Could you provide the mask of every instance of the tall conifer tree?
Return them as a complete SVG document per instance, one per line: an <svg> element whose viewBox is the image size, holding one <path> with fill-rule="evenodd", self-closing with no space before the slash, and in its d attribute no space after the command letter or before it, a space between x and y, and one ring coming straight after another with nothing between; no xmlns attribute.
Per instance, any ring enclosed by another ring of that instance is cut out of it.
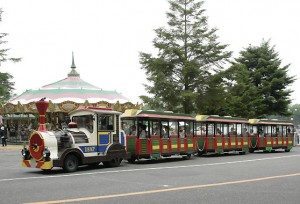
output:
<svg viewBox="0 0 300 204"><path fill-rule="evenodd" d="M157 36L153 41L154 47L158 49L157 57L147 53L140 53L140 62L143 68L146 72L148 83L145 87L150 96L141 96L141 99L152 108L157 109L165 109L189 113L201 111L198 104L204 99L199 99L199 97L207 94L209 84L213 74L221 69L224 62L231 56L231 52L224 51L227 45L222 45L217 41L216 28L209 29L208 24L208 18L204 16L203 1L191 0L170 0L170 10L167 14L168 22L168 27L162 27L155 30Z"/></svg>
<svg viewBox="0 0 300 204"><path fill-rule="evenodd" d="M228 87L229 96L226 100L230 105L229 112L234 115L238 115L248 117L262 118L268 115L289 115L288 106L291 102L290 95L292 92L289 87L295 80L293 76L288 76L288 72L289 64L283 66L278 54L275 50L274 46L271 48L269 41L263 41L260 46L251 46L240 52L240 57L237 58L235 63L229 69L225 71L226 78L231 80Z"/></svg>

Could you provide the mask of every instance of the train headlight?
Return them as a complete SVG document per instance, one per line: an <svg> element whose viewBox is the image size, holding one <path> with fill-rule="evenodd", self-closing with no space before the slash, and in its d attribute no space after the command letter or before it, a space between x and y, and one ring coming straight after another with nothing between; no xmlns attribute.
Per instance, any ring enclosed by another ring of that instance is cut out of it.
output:
<svg viewBox="0 0 300 204"><path fill-rule="evenodd" d="M21 150L21 153L23 157L23 159L28 160L30 159L30 154L29 150L25 147L25 148Z"/></svg>
<svg viewBox="0 0 300 204"><path fill-rule="evenodd" d="M49 161L50 157L50 153L51 154L47 147L46 147L43 152L42 154L45 160L48 161Z"/></svg>

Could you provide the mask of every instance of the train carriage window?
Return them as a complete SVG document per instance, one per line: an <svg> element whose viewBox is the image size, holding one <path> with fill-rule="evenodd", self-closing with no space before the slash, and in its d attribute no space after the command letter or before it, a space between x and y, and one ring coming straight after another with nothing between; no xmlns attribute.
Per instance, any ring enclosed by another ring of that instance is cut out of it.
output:
<svg viewBox="0 0 300 204"><path fill-rule="evenodd" d="M177 136L178 138L178 122L176 121L170 121L169 123L170 131L169 129L170 136Z"/></svg>
<svg viewBox="0 0 300 204"><path fill-rule="evenodd" d="M283 127L282 125L282 136L286 137L287 128L285 127L288 127L284 125Z"/></svg>
<svg viewBox="0 0 300 204"><path fill-rule="evenodd" d="M285 138L287 131L287 126L283 126L282 129L282 134Z"/></svg>
<svg viewBox="0 0 300 204"><path fill-rule="evenodd" d="M136 121L134 120L122 120L122 127L126 135L132 135L136 136L137 135L137 131L136 126L137 128Z"/></svg>
<svg viewBox="0 0 300 204"><path fill-rule="evenodd" d="M114 129L114 115L105 115L99 114L98 117L98 131L113 131Z"/></svg>
<svg viewBox="0 0 300 204"><path fill-rule="evenodd" d="M215 135L217 136L221 136L222 134L222 124L220 123L216 123L215 126Z"/></svg>
<svg viewBox="0 0 300 204"><path fill-rule="evenodd" d="M271 136L272 132L272 126L270 125L266 126L265 126L264 130L266 130L264 132L266 136Z"/></svg>
<svg viewBox="0 0 300 204"><path fill-rule="evenodd" d="M143 139L148 138L149 136L149 130L148 121L144 120L140 120L142 121L138 121L138 138Z"/></svg>
<svg viewBox="0 0 300 204"><path fill-rule="evenodd" d="M194 126L193 128L193 122L190 121L186 121L185 124L185 132L186 136L193 136L193 130Z"/></svg>
<svg viewBox="0 0 300 204"><path fill-rule="evenodd" d="M151 135L156 136L160 136L160 122L158 121L150 121L151 133Z"/></svg>
<svg viewBox="0 0 300 204"><path fill-rule="evenodd" d="M242 124L236 124L236 132L237 136L241 136L242 134Z"/></svg>
<svg viewBox="0 0 300 204"><path fill-rule="evenodd" d="M185 138L186 136L186 130L185 123L186 122L182 121L177 122L179 123L179 127L178 134L180 138Z"/></svg>
<svg viewBox="0 0 300 204"><path fill-rule="evenodd" d="M247 124L243 123L242 126L242 131L241 136L249 136L249 124Z"/></svg>
<svg viewBox="0 0 300 204"><path fill-rule="evenodd" d="M237 133L236 124L234 123L229 123L230 130L229 135L232 136L230 135L235 136L237 135Z"/></svg>
<svg viewBox="0 0 300 204"><path fill-rule="evenodd" d="M193 134L198 135L206 136L206 123L196 122L195 125L195 133Z"/></svg>
<svg viewBox="0 0 300 204"><path fill-rule="evenodd" d="M161 137L164 138L169 138L169 125L168 121L163 121L161 122L162 132L161 130L162 134Z"/></svg>
<svg viewBox="0 0 300 204"><path fill-rule="evenodd" d="M223 124L223 136L226 136L226 138L229 134L229 127L228 129L229 125L230 124Z"/></svg>
<svg viewBox="0 0 300 204"><path fill-rule="evenodd" d="M207 135L210 136L214 136L214 123L209 123L207 127Z"/></svg>
<svg viewBox="0 0 300 204"><path fill-rule="evenodd" d="M258 133L258 127L256 125L252 125L251 127L250 125L250 129L249 134L252 135L257 135Z"/></svg>
<svg viewBox="0 0 300 204"><path fill-rule="evenodd" d="M276 135L278 136L282 136L282 125L278 125L276 128Z"/></svg>
<svg viewBox="0 0 300 204"><path fill-rule="evenodd" d="M277 126L273 126L271 127L272 131L271 129L271 135L272 137L276 137L277 135Z"/></svg>

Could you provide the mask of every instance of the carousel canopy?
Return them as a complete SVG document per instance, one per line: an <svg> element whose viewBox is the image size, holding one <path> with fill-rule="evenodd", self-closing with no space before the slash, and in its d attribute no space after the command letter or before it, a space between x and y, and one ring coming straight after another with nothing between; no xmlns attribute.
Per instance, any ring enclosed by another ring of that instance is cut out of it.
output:
<svg viewBox="0 0 300 204"><path fill-rule="evenodd" d="M58 81L41 87L41 88L34 90L27 90L23 93L15 98L10 102L13 104L18 104L19 101L21 104L25 104L37 101L46 96L46 100L50 100L54 103L61 103L65 101L72 101L76 103L84 103L86 100L90 103L96 103L100 101L105 101L109 103L115 103L119 101L119 103L125 103L130 101L128 99L119 93L115 91L111 91L103 90L81 79L79 73L77 73L76 68L74 61L74 57L72 54L72 59L71 72L69 73L67 78Z"/></svg>
<svg viewBox="0 0 300 204"><path fill-rule="evenodd" d="M82 105L86 106L103 107L111 107L122 112L124 108L133 107L133 104L129 100L121 94L116 91L103 90L85 81L80 78L80 74L76 71L76 67L74 61L74 57L72 53L72 61L71 70L68 74L67 78L58 81L47 85L42 86L41 88L37 89L26 90L25 92L11 100L11 101L2 107L0 107L0 113L25 113L36 112L35 102L44 98L50 103L49 108L51 112L68 112L73 110L77 108Z"/></svg>

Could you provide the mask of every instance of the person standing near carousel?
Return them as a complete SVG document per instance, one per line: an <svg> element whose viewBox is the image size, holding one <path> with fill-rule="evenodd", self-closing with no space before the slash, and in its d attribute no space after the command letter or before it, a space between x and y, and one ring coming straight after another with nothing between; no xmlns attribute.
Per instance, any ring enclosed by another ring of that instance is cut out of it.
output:
<svg viewBox="0 0 300 204"><path fill-rule="evenodd" d="M6 131L4 127L5 126L1 126L0 130L0 134L2 142L2 146L5 147L3 146L7 146L6 140L7 138Z"/></svg>

